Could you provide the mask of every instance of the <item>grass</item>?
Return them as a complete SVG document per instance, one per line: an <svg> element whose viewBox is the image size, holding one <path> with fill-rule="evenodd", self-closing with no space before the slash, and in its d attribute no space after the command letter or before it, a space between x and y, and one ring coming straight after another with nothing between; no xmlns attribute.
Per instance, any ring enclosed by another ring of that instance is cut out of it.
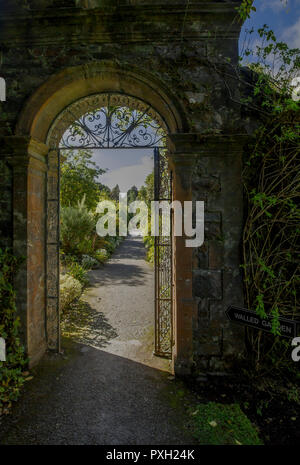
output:
<svg viewBox="0 0 300 465"><path fill-rule="evenodd" d="M198 404L195 410L191 411L193 434L200 444L217 445L262 445L263 443L259 438L256 430L247 417L241 410L239 404L230 404L226 405L213 402L203 404Z"/></svg>

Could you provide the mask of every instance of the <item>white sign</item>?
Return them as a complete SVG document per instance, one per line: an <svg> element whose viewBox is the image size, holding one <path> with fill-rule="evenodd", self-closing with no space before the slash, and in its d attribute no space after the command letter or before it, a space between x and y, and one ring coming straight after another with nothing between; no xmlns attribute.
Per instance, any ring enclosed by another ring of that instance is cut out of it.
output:
<svg viewBox="0 0 300 465"><path fill-rule="evenodd" d="M6 361L6 344L4 339L0 337L0 361Z"/></svg>

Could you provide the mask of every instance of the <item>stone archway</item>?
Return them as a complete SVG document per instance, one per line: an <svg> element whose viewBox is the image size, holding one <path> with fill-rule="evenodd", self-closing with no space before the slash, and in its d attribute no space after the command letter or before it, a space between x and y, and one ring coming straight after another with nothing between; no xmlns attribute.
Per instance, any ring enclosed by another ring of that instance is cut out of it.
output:
<svg viewBox="0 0 300 465"><path fill-rule="evenodd" d="M14 151L19 153L20 157L14 156L14 182L16 187L22 185L27 202L21 205L15 200L14 211L16 221L14 227L14 246L16 251L26 248L27 261L22 273L17 279L16 287L23 290L18 297L23 316L23 335L31 365L37 362L47 348L56 351L60 350L59 320L57 312L58 283L57 279L58 261L57 247L58 233L57 222L55 218L58 202L57 178L58 174L57 145L68 121L67 117L59 130L51 132L54 121L59 121L67 107L71 104L88 95L115 92L141 99L158 115L168 131L170 159L174 174L174 200L184 201L191 199L190 175L195 156L181 156L176 148L175 135L185 131L187 126L183 110L175 97L158 81L135 69L129 69L114 62L105 61L67 69L45 82L29 100L23 110L17 124ZM193 315L195 310L192 293L192 249L184 249L184 237L177 237L174 243L174 314L173 337L175 344L173 356L174 371L178 373L188 373L191 367L193 355L192 326ZM20 234L20 227L25 221L27 225L26 234ZM52 299L46 298L50 287ZM55 270L52 277L48 270ZM16 196L21 194L17 187Z"/></svg>
<svg viewBox="0 0 300 465"><path fill-rule="evenodd" d="M155 180L154 184L155 200L168 197L171 202L172 191L167 158L158 150L164 148L166 143L166 136L169 131L167 126L160 116L148 103L126 94L106 92L87 96L72 103L61 112L51 126L46 141L49 148L48 161L47 212L46 276L46 307L52 311L47 320L48 347L55 349L59 346L59 267L55 260L59 254L59 220L60 206L59 179L61 156L64 150L93 150L100 151L104 149L152 149L154 157L154 163L153 167ZM172 238L167 240L157 237L155 241L155 351L156 355L170 358L172 351L172 310L173 306L172 285ZM124 114L124 111L131 114L131 120L121 130L122 117L118 116L118 112Z"/></svg>

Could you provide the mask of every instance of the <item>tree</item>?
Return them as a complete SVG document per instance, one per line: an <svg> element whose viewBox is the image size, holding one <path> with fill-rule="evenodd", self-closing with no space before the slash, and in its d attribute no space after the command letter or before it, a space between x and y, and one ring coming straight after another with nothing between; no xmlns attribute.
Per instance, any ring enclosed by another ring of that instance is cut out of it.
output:
<svg viewBox="0 0 300 465"><path fill-rule="evenodd" d="M92 153L88 150L78 150L76 151L70 150L67 154L66 158L61 167L61 207L77 206L85 194L85 204L88 209L93 210L95 209L99 200L99 184L96 179L106 171L102 169L92 160Z"/></svg>
<svg viewBox="0 0 300 465"><path fill-rule="evenodd" d="M128 203L130 203L136 200L138 195L138 190L136 186L132 186L127 192Z"/></svg>
<svg viewBox="0 0 300 465"><path fill-rule="evenodd" d="M111 198L116 201L120 201L119 200L120 189L118 183L111 191Z"/></svg>
<svg viewBox="0 0 300 465"><path fill-rule="evenodd" d="M109 187L101 183L98 183L99 190L100 194L100 198L103 198L101 197L106 196L106 198L110 198L111 194L111 191Z"/></svg>
<svg viewBox="0 0 300 465"><path fill-rule="evenodd" d="M146 201L147 199L147 190L144 184L139 190L138 195L138 199L141 200Z"/></svg>
<svg viewBox="0 0 300 465"><path fill-rule="evenodd" d="M140 200L144 200L150 206L150 202L154 200L154 170L153 172L149 174L146 178L144 185L140 188L138 193L138 197Z"/></svg>

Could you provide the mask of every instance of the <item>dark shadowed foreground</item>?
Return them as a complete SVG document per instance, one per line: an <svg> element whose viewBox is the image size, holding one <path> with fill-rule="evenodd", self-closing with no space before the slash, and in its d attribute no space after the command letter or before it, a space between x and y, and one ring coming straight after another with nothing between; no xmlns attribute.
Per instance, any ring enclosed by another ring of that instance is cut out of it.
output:
<svg viewBox="0 0 300 465"><path fill-rule="evenodd" d="M192 436L183 428L186 418L186 409L182 397L175 396L175 391L181 389L180 383L171 379L169 374L106 352L68 341L65 357L54 355L45 357L42 363L34 373L34 379L29 381L21 399L14 408L11 416L2 420L0 427L0 444L102 444L106 445L143 444L193 444Z"/></svg>
<svg viewBox="0 0 300 465"><path fill-rule="evenodd" d="M33 379L27 382L22 398L14 407L10 417L0 419L0 444L101 444L105 445L144 444L193 444L193 438L187 427L187 407L188 397L182 384L170 375L168 362L153 356L153 269L144 261L145 251L141 240L128 238L113 257L102 269L91 272L91 285L82 297L87 306L78 310L79 316L65 324L67 338L63 339L63 355L48 354L33 372Z"/></svg>

